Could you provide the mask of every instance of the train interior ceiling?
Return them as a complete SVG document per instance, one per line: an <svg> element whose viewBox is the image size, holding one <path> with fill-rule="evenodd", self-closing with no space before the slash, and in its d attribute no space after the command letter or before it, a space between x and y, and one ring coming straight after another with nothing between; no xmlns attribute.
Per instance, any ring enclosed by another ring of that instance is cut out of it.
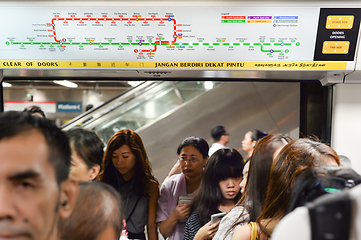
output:
<svg viewBox="0 0 361 240"><path fill-rule="evenodd" d="M0 37L0 89L1 111L20 110L29 105L40 105L48 118L65 130L79 126L96 132L105 144L116 131L125 128L130 128L138 132L143 140L156 177L162 181L177 159L176 150L179 143L186 137L193 135L204 137L211 145L210 129L216 125L224 125L230 134L229 147L240 148L244 134L249 130L258 129L270 133L282 133L295 138L313 135L328 143L340 154L349 157L355 170L361 173L361 165L356 136L361 133L357 120L361 115L361 69L359 45L360 4L356 1L255 1L87 1L87 6L83 7L84 1L68 1L66 7L59 1L0 1L0 29L6 29ZM336 27L336 30L320 24L328 16L353 16L352 26ZM164 12L167 18L157 23L157 27L167 30L166 22L174 22L174 34L168 35L162 32L150 32L157 28L140 15L149 16L153 20ZM23 14L22 18L14 23L28 29L23 33L17 33L7 25L5 20L11 14ZM100 35L109 34L104 30L113 27L124 27L126 34L123 40L121 35L111 34L100 39ZM199 19L207 20L214 28L214 34L202 29ZM51 41L38 41L44 29L51 29ZM31 6L38 16L31 16L28 27L22 23ZM103 22L88 24L83 22L98 14L102 15ZM54 17L43 25L42 14ZM140 29L146 29L144 34L136 28L139 21L143 21ZM330 41L341 35L346 36L339 41ZM62 86L64 79L74 86ZM69 27L84 28L79 33ZM81 18L82 13L89 13L85 20ZM122 23L127 12L129 17L126 23ZM200 13L206 8L210 14ZM112 7L119 8L116 15ZM233 27L242 32L232 32ZM59 40L55 34L64 36ZM341 52L327 53L332 50ZM269 13L270 6L274 12Z"/></svg>

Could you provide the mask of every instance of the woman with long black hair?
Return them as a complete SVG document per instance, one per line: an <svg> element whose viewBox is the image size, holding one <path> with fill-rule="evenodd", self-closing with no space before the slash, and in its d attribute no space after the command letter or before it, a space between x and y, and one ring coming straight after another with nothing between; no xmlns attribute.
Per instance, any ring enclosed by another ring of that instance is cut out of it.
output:
<svg viewBox="0 0 361 240"><path fill-rule="evenodd" d="M241 184L245 189L243 196L232 210L220 221L219 229L213 239L216 240L230 240L235 230L239 227L251 221L255 221L259 216L262 210L265 201L267 189L269 181L270 171L272 164L278 153L285 145L291 141L290 137L280 134L270 134L259 141L256 146L250 161L250 169L247 180L245 175L241 183Z"/></svg>
<svg viewBox="0 0 361 240"><path fill-rule="evenodd" d="M184 240L199 239L212 239L217 230L219 222L211 224L211 215L214 214L224 212L229 212L235 205L241 196L240 189L240 183L242 179L242 174L244 163L243 158L237 150L227 148L216 150L209 159L206 165L202 178L201 184L199 189L191 203L192 214L187 221L185 229Z"/></svg>

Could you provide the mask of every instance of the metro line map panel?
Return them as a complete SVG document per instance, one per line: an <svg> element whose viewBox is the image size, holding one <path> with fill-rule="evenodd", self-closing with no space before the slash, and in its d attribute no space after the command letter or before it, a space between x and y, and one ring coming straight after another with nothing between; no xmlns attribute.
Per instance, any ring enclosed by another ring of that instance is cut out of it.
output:
<svg viewBox="0 0 361 240"><path fill-rule="evenodd" d="M130 7L118 8L0 8L0 60L62 60L147 61L273 61L281 62L300 61L313 62L320 8L186 8L156 7L152 8Z"/></svg>

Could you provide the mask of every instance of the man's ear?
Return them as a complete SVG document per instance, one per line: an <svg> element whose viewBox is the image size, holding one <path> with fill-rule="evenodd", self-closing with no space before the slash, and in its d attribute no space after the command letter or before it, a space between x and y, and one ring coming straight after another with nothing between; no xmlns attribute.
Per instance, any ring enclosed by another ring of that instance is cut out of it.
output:
<svg viewBox="0 0 361 240"><path fill-rule="evenodd" d="M60 185L60 198L59 215L61 219L65 219L69 217L71 214L75 205L79 190L78 182L74 179L69 177L69 178L63 181Z"/></svg>
<svg viewBox="0 0 361 240"><path fill-rule="evenodd" d="M89 170L88 171L89 181L91 181L95 179L98 175L100 171L100 165L96 164Z"/></svg>

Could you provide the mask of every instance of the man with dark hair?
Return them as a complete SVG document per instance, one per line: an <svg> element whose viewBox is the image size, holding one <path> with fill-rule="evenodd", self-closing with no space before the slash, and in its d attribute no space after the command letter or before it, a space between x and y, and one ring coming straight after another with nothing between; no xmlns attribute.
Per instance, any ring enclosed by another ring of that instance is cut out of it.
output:
<svg viewBox="0 0 361 240"><path fill-rule="evenodd" d="M224 127L225 126L214 126L211 131L211 135L214 140L214 142L210 148L209 151L208 155L211 156L213 153L222 148L226 148L226 145L229 141L229 134Z"/></svg>
<svg viewBox="0 0 361 240"><path fill-rule="evenodd" d="M70 149L68 139L62 131L47 120L33 116L29 113L9 112L0 115L0 238L11 239L57 240L57 226L59 218L67 218L73 210L78 190L77 182L68 178L70 163Z"/></svg>
<svg viewBox="0 0 361 240"><path fill-rule="evenodd" d="M120 194L111 186L102 182L93 181L95 182L79 182L79 192L74 210L69 218L59 221L59 238L62 240L117 240L120 238L123 226L123 208Z"/></svg>
<svg viewBox="0 0 361 240"><path fill-rule="evenodd" d="M44 112L40 107L35 105L30 105L32 106L27 107L22 111L24 112L28 112L33 115L39 117L43 118L45 119L46 117Z"/></svg>

